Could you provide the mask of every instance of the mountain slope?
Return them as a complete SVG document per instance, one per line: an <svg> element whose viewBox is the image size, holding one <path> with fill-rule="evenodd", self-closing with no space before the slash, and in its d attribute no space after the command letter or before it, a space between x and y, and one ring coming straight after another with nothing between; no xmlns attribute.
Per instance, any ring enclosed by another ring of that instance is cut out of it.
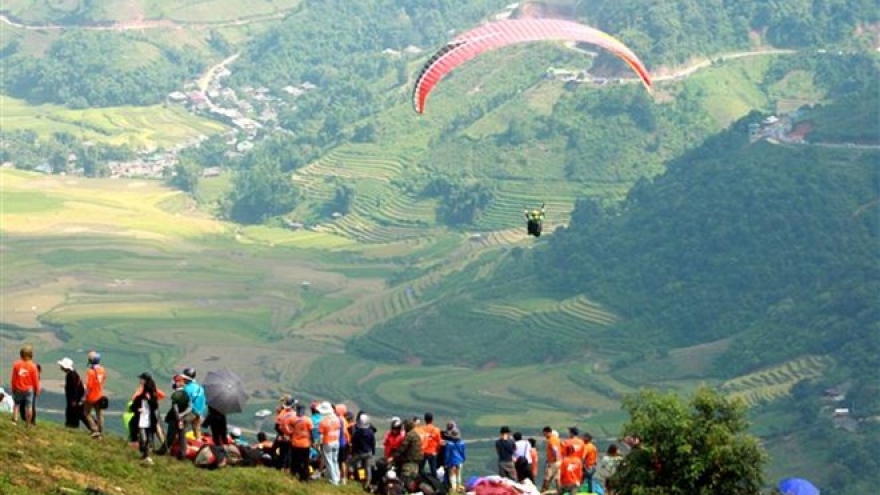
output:
<svg viewBox="0 0 880 495"><path fill-rule="evenodd" d="M451 354L476 366L491 360L508 363L556 360L591 352L630 354L702 343L742 335L723 360L725 372L733 375L804 354L839 351L852 341L864 343L879 308L869 297L877 288L876 191L880 176L877 151L778 146L764 143L749 146L745 125L761 115L754 115L669 164L667 172L652 182L639 182L621 205L605 211L596 201L581 201L573 214L571 227L550 237L548 249L537 248L532 256L511 251L493 275L475 284L448 286L437 302L412 313L406 313L377 328L351 349L376 359L384 353L368 343L385 342L422 359L435 360L430 349L439 344ZM602 323L585 319L564 320L572 311L550 310L558 323L532 326L532 318L513 318L492 308L501 305L536 313L528 301L543 296L560 299L583 293L618 320ZM484 352L490 344L498 354Z"/></svg>
<svg viewBox="0 0 880 495"><path fill-rule="evenodd" d="M0 458L4 459L0 467L0 494L41 495L49 493L83 494L89 488L101 490L99 493L133 495L162 495L170 493L185 495L228 493L244 493L263 494L284 493L317 495L327 493L358 493L357 488L334 487L331 491L328 485L315 483L307 487L298 483L287 473L265 468L228 468L216 471L209 471L195 468L191 462L180 462L170 457L155 456L153 466L140 465L138 453L121 438L109 436L102 441L91 440L84 430L73 431L44 420L33 429L13 426L5 413L0 420Z"/></svg>

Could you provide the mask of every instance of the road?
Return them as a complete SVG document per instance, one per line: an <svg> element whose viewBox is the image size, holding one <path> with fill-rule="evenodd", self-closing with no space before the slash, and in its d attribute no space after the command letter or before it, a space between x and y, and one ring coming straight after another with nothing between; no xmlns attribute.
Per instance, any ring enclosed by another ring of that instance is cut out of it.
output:
<svg viewBox="0 0 880 495"><path fill-rule="evenodd" d="M233 55L210 67L199 79L197 83L200 92L204 93L215 76L218 71L235 61L242 53L238 52Z"/></svg>

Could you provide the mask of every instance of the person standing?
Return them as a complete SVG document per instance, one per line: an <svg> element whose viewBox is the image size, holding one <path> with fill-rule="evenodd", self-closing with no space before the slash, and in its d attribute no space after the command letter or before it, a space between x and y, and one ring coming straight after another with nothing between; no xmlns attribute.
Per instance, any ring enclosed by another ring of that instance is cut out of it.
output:
<svg viewBox="0 0 880 495"><path fill-rule="evenodd" d="M14 405L13 410L13 423L17 423L19 417L24 421L26 428L34 425L35 405L35 400L41 392L40 385L39 372L33 360L33 345L27 344L20 348L20 359L13 363L11 378L11 388Z"/></svg>
<svg viewBox="0 0 880 495"><path fill-rule="evenodd" d="M149 464L153 463L150 453L153 445L156 431L158 426L159 402L158 392L156 384L150 373L144 372L139 375L140 386L132 400L132 410L135 414L137 419L139 449L142 455L142 462Z"/></svg>
<svg viewBox="0 0 880 495"><path fill-rule="evenodd" d="M562 444L558 434L549 426L543 427L543 433L546 440L546 460L544 478L541 491L544 492L550 489L551 483L556 485L556 489L559 490L559 477L562 458Z"/></svg>
<svg viewBox="0 0 880 495"><path fill-rule="evenodd" d="M419 467L423 459L422 446L422 439L417 430L415 421L409 418L403 422L403 426L405 433L403 441L400 446L396 451L394 456L400 466L400 477L405 487L410 487L411 483L419 478Z"/></svg>
<svg viewBox="0 0 880 495"><path fill-rule="evenodd" d="M105 399L104 392L104 387L106 380L106 371L101 364L101 355L97 352L93 350L88 353L87 360L88 365L84 406L84 415L91 433L92 438L100 439L103 438L104 426L104 410L101 406ZM95 411L95 418L92 417L92 411Z"/></svg>
<svg viewBox="0 0 880 495"><path fill-rule="evenodd" d="M522 437L521 432L515 432L513 438L515 446L515 450L513 458L516 475L516 481L521 483L528 479L534 482L532 477L531 462L531 457L530 453L531 447L528 441Z"/></svg>
<svg viewBox="0 0 880 495"><path fill-rule="evenodd" d="M322 418L319 424L319 430L321 438L321 445L325 469L331 485L340 485L340 473L338 461L342 424L329 402L322 402L318 407L318 412L321 414Z"/></svg>
<svg viewBox="0 0 880 495"><path fill-rule="evenodd" d="M424 473L426 466L431 476L436 476L438 469L438 455L442 440L441 432L438 427L434 425L434 418L431 412L424 413L424 424L420 429L420 434L422 441L423 460L419 471Z"/></svg>
<svg viewBox="0 0 880 495"><path fill-rule="evenodd" d="M392 465L397 465L396 459L394 458L395 452L401 445L405 436L403 429L401 418L395 416L391 418L390 427L383 439L383 457Z"/></svg>
<svg viewBox="0 0 880 495"><path fill-rule="evenodd" d="M499 476L507 478L516 481L517 475L514 463L514 456L516 449L515 441L510 436L511 432L509 426L502 426L500 430L500 437L495 443L495 447L498 460L498 464Z"/></svg>
<svg viewBox="0 0 880 495"><path fill-rule="evenodd" d="M362 412L357 415L357 421L352 434L352 443L353 465L357 479L361 481L366 490L369 488L372 481L373 458L376 452L376 440L375 436L376 430L371 424L369 416Z"/></svg>
<svg viewBox="0 0 880 495"><path fill-rule="evenodd" d="M185 383L183 388L190 400L191 412L185 417L185 421L191 426L195 439L201 440L201 425L207 414L206 396L203 388L196 380L196 370L193 368L185 368L182 373L182 377Z"/></svg>
<svg viewBox="0 0 880 495"><path fill-rule="evenodd" d="M615 492L612 478L621 462L624 458L620 455L617 444L611 444L598 463L595 479L604 487L606 495L611 495Z"/></svg>
<svg viewBox="0 0 880 495"><path fill-rule="evenodd" d="M537 448L537 440L531 437L527 439L530 445L529 453L531 474L531 478L532 482L536 484L538 475L538 466L539 458Z"/></svg>
<svg viewBox="0 0 880 495"><path fill-rule="evenodd" d="M284 429L290 434L290 444L289 448L290 464L291 473L297 476L300 482L305 483L309 481L310 474L309 470L310 466L310 451L314 426L309 415L305 415L305 409L303 405L297 404L295 414L293 417L288 418L288 426Z"/></svg>
<svg viewBox="0 0 880 495"><path fill-rule="evenodd" d="M69 428L78 428L81 422L88 428L88 423L85 418L83 411L85 394L85 387L80 376L76 370L72 359L65 357L57 362L61 370L65 375L65 426Z"/></svg>
<svg viewBox="0 0 880 495"><path fill-rule="evenodd" d="M596 472L598 457L597 447L592 442L592 436L588 433L584 433L582 437L584 441L584 480L588 488L588 493L593 493L593 478Z"/></svg>
<svg viewBox="0 0 880 495"><path fill-rule="evenodd" d="M463 491L464 485L462 478L462 473L463 465L466 460L466 448L461 436L459 429L455 427L448 431L448 438L446 442L444 455L445 467L445 471L448 477L450 489L450 493L455 493Z"/></svg>

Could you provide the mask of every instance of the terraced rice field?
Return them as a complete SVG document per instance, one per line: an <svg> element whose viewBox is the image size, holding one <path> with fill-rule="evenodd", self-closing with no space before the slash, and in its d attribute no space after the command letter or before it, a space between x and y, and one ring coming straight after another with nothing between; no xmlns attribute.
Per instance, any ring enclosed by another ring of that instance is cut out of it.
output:
<svg viewBox="0 0 880 495"><path fill-rule="evenodd" d="M788 395L794 385L803 380L821 376L823 372L832 362L831 358L823 356L807 356L802 358L790 361L781 365L745 375L730 380L722 385L721 390L734 397L740 397L750 406L780 398Z"/></svg>
<svg viewBox="0 0 880 495"><path fill-rule="evenodd" d="M299 170L294 174L293 179L304 193L304 198L314 206L331 202L339 185L354 185L357 191L352 211L343 217L325 225L329 231L366 243L388 243L423 236L425 228L434 224L436 201L415 198L390 183L391 179L400 174L404 166L402 160L384 155L381 150L366 146L360 148L346 147L335 150L320 160Z"/></svg>
<svg viewBox="0 0 880 495"><path fill-rule="evenodd" d="M30 105L23 101L6 96L0 96L0 106L2 110L3 130L32 130L42 137L46 137L55 132L67 132L91 141L120 145L127 145L136 149L174 146L198 137L222 132L226 127L220 123L190 114L181 108L157 105L144 107L115 107L74 110L51 104Z"/></svg>
<svg viewBox="0 0 880 495"><path fill-rule="evenodd" d="M583 296L579 296L561 301L547 301L531 303L529 301L489 304L477 312L509 320L514 324L541 335L552 335L577 339L587 339L610 349L627 347L632 345L631 339L623 334L611 332L607 329L619 321L615 315Z"/></svg>

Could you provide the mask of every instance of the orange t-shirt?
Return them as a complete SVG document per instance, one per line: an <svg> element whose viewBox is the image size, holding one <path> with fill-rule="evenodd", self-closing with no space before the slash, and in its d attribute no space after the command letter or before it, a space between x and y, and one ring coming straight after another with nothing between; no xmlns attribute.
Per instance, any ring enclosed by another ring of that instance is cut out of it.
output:
<svg viewBox="0 0 880 495"><path fill-rule="evenodd" d="M87 389L86 402L95 403L103 396L103 387L106 380L106 371L102 366L96 365L88 370L86 388Z"/></svg>
<svg viewBox="0 0 880 495"><path fill-rule="evenodd" d="M560 438L556 435L551 435L549 439L547 440L546 457L548 464L554 464L562 460L562 444Z"/></svg>
<svg viewBox="0 0 880 495"><path fill-rule="evenodd" d="M341 426L339 418L334 415L329 415L321 420L319 424L319 431L324 445L338 443L340 438Z"/></svg>
<svg viewBox="0 0 880 495"><path fill-rule="evenodd" d="M580 486L583 481L583 470L582 459L578 456L569 455L563 458L562 461L560 471L560 484L563 486Z"/></svg>
<svg viewBox="0 0 880 495"><path fill-rule="evenodd" d="M563 456L566 457L572 456L577 457L583 461L585 454L585 443L581 438L577 437L567 439L563 443Z"/></svg>
<svg viewBox="0 0 880 495"><path fill-rule="evenodd" d="M585 444L585 449L584 462L585 468L589 469L597 465L598 453L596 446L591 442Z"/></svg>
<svg viewBox="0 0 880 495"><path fill-rule="evenodd" d="M533 477L537 478L538 472L538 453L536 448L530 448L529 455L530 453L531 464L530 464Z"/></svg>
<svg viewBox="0 0 880 495"><path fill-rule="evenodd" d="M167 396L162 390L157 387L156 390L156 401L162 401ZM131 400L133 401L135 398L143 392L143 386L138 385L138 387L132 396Z"/></svg>
<svg viewBox="0 0 880 495"><path fill-rule="evenodd" d="M32 361L19 360L13 363L11 381L11 388L13 392L22 392L30 390L34 391L35 395L39 395L40 391L40 382L39 373L35 363Z"/></svg>
<svg viewBox="0 0 880 495"><path fill-rule="evenodd" d="M437 455L442 439L441 433L438 427L432 424L427 424L419 431L422 441L422 450L424 455Z"/></svg>
<svg viewBox="0 0 880 495"><path fill-rule="evenodd" d="M288 419L288 423L289 425L287 429L290 433L291 439L291 445L296 448L309 448L311 445L313 424L310 418L306 416L294 416Z"/></svg>
<svg viewBox="0 0 880 495"><path fill-rule="evenodd" d="M282 435L289 437L292 433L291 426L292 426L292 422L296 417L295 412L289 409L282 409L276 416L275 422Z"/></svg>

